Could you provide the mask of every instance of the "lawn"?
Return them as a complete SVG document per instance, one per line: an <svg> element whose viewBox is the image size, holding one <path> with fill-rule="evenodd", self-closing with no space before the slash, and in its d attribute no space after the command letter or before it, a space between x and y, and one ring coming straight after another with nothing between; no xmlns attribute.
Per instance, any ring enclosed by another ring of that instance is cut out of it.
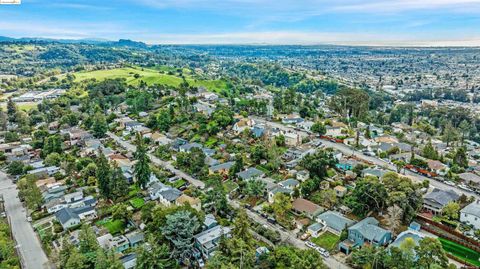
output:
<svg viewBox="0 0 480 269"><path fill-rule="evenodd" d="M318 237L316 238L312 238L311 241L317 245L329 251L330 251L334 250L340 238L340 237L332 233L327 231L328 232L325 232Z"/></svg>
<svg viewBox="0 0 480 269"><path fill-rule="evenodd" d="M164 84L170 86L177 87L183 82L182 78L175 75L164 74L154 69L144 68L126 67L124 68L119 68L107 70L85 71L74 73L76 82L78 82L94 78L98 80L125 78L129 85L138 85L142 80L149 85L158 84ZM197 80L196 78L186 75L186 80L190 85L199 87L202 86L214 92L220 92L226 89L227 85L225 81L221 80ZM141 76L138 78L134 77L135 73Z"/></svg>
<svg viewBox="0 0 480 269"><path fill-rule="evenodd" d="M471 249L456 243L443 238L438 238L442 245L445 251L458 258L478 267L480 267L480 253L475 251Z"/></svg>
<svg viewBox="0 0 480 269"><path fill-rule="evenodd" d="M227 181L223 183L223 184L225 188L227 193L229 193L235 189L239 187L237 183L231 181Z"/></svg>
<svg viewBox="0 0 480 269"><path fill-rule="evenodd" d="M144 199L137 197L135 198L133 198L129 200L129 203L136 209L138 209L142 207L145 203Z"/></svg>
<svg viewBox="0 0 480 269"><path fill-rule="evenodd" d="M119 220L105 219L107 220L101 220L96 223L98 225L100 225L104 227L108 230L110 234L114 235L119 233L125 229L125 225L123 221Z"/></svg>

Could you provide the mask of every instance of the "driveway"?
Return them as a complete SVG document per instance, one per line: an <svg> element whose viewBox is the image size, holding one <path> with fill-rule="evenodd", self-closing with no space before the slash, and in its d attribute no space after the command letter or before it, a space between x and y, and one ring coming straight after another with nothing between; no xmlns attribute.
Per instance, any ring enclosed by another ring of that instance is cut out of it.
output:
<svg viewBox="0 0 480 269"><path fill-rule="evenodd" d="M36 234L27 219L26 215L26 211L18 197L18 191L15 186L5 173L0 171L0 193L4 195L6 213L9 219L15 241L16 241L22 263L22 268L31 269L44 269L51 268L47 257Z"/></svg>

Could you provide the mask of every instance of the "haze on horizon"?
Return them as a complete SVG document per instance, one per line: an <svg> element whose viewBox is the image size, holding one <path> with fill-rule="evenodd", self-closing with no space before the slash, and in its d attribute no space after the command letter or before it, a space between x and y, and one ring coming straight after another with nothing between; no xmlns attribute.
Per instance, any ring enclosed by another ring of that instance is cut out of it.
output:
<svg viewBox="0 0 480 269"><path fill-rule="evenodd" d="M0 5L0 35L12 37L34 37L68 39L99 38L113 40L122 38L142 41L152 44L330 44L355 45L444 46L480 46L480 0L338 0L334 1L318 0L227 0L220 1L208 0L108 0L101 1L88 0L23 0L21 5Z"/></svg>

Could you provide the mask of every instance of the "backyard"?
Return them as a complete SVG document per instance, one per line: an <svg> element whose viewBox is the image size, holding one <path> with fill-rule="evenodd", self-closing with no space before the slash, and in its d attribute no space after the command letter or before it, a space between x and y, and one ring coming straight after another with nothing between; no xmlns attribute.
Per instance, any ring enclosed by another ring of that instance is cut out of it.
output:
<svg viewBox="0 0 480 269"><path fill-rule="evenodd" d="M97 222L96 225L99 225L104 227L108 230L110 234L114 235L119 233L125 229L125 224L124 222L120 220L105 219Z"/></svg>
<svg viewBox="0 0 480 269"><path fill-rule="evenodd" d="M316 238L312 238L311 241L317 245L329 251L331 251L335 249L340 237L332 233L327 231L328 232L325 232L318 237Z"/></svg>
<svg viewBox="0 0 480 269"><path fill-rule="evenodd" d="M445 250L445 251L458 258L478 267L480 266L480 253L475 251L471 249L456 243L443 238L438 238L442 244L442 245Z"/></svg>

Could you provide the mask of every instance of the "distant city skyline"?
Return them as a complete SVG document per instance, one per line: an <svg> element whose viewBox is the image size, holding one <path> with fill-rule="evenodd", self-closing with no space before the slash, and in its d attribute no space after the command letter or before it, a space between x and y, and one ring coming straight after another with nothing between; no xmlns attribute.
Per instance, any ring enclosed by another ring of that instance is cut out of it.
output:
<svg viewBox="0 0 480 269"><path fill-rule="evenodd" d="M151 44L302 44L309 45L318 44L428 46L480 46L480 0L337 0L333 1L315 0L227 0L220 1L206 0L107 0L100 1L87 0L23 0L21 5L0 5L0 35L12 37L34 37L68 39L98 38L111 40L124 39L138 40Z"/></svg>

